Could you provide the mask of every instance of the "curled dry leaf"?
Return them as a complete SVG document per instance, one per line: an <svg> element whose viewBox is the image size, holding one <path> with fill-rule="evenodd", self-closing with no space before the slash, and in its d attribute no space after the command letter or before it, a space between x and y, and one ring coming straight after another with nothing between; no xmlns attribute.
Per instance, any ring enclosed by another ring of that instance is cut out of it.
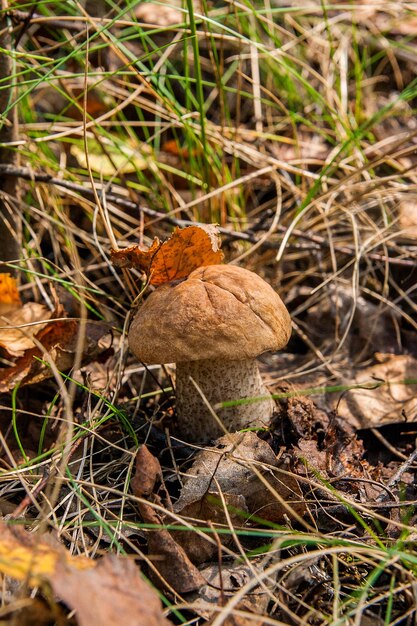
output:
<svg viewBox="0 0 417 626"><path fill-rule="evenodd" d="M45 305L34 302L28 302L20 308L10 311L2 315L0 319L0 345L11 357L21 357L28 350L36 346L33 340L47 325L49 319L53 316L53 312L48 309Z"/></svg>
<svg viewBox="0 0 417 626"><path fill-rule="evenodd" d="M155 492L157 483L162 480L162 472L159 462L149 451L147 447L144 445L139 448L136 458L136 471L130 485L135 496L148 499L149 503L142 500L137 505L143 521L156 527L148 532L148 552L151 559L155 558L155 565L163 582L167 584L179 593L185 593L196 590L204 584L204 580L196 567L192 564L183 548L178 544L170 533L163 528L164 522L161 515L152 504L162 505L161 497Z"/></svg>
<svg viewBox="0 0 417 626"><path fill-rule="evenodd" d="M210 265L220 264L223 259L223 254L220 249L220 240L218 230L215 225L201 225L197 226L190 226L183 229L176 228L171 238L162 243L156 237L148 250L142 250L137 244L120 251L112 251L111 256L112 262L119 267L132 267L141 271L148 277L150 284L156 286L176 280L186 278L191 272L200 267Z"/></svg>
<svg viewBox="0 0 417 626"><path fill-rule="evenodd" d="M80 328L80 321L66 318L66 313L55 292L51 292L56 305L52 311L42 304L34 302L22 304L18 293L16 280L8 274L0 275L0 348L14 363L8 367L0 368L0 394L11 390L18 384L32 384L53 376L53 371L49 365L52 360L59 371L65 371L71 368L74 362ZM83 364L99 356L106 349L100 343L101 338L109 334L109 325L102 323L87 322L85 326L85 340L83 348Z"/></svg>
<svg viewBox="0 0 417 626"><path fill-rule="evenodd" d="M58 597L71 609L75 610L79 626L88 626L93 623L102 626L114 626L117 622L129 626L136 626L141 623L150 626L169 626L170 622L163 617L160 601L156 593L141 577L138 569L132 561L111 555L97 562L83 556L72 556L63 546L55 545L48 538L44 539L28 533L22 527L10 527L0 521L0 573L11 577L29 586L44 586L47 582Z"/></svg>
<svg viewBox="0 0 417 626"><path fill-rule="evenodd" d="M250 564L234 564L230 565L224 564L220 568L217 562L202 568L201 573L207 582L198 592L198 597L192 602L192 608L201 616L208 620L217 614L218 606L229 600L245 585L257 579L262 580L262 584L254 583L249 593L236 605L235 609L248 612L248 617L233 615L226 619L225 624L236 626L262 626L264 622L262 616L270 602L276 576L271 575L267 577L262 575L269 563L267 559L251 559Z"/></svg>
<svg viewBox="0 0 417 626"><path fill-rule="evenodd" d="M80 323L76 320L63 320L47 323L36 337L37 345L25 351L23 355L15 360L14 364L0 370L0 393L8 392L19 383L23 385L38 383L53 376L53 371L49 364L52 360L60 372L67 371L73 366L77 348L77 338L80 331ZM107 324L90 322L86 324L86 334L82 357L83 364L91 361L107 353L106 349L99 340L109 335L109 328Z"/></svg>
<svg viewBox="0 0 417 626"><path fill-rule="evenodd" d="M359 429L368 428L375 428L392 423L417 421L417 360L410 356L406 355L377 354L376 356L382 362L358 371L354 377L354 384L364 384L364 388L352 389L342 394L340 398L331 393L330 399L339 416L347 419L352 426ZM378 386L379 381L386 384ZM375 387L367 388L374 383Z"/></svg>
<svg viewBox="0 0 417 626"><path fill-rule="evenodd" d="M194 462L184 479L184 484L180 497L174 506L174 510L181 515L226 524L227 520L220 494L227 507L230 507L229 518L234 519L233 511L236 511L236 520L241 525L242 517L238 517L240 512L268 522L281 523L287 518L299 517L305 513L305 505L298 482L286 466L280 468L275 455L268 443L259 439L254 432L229 434L217 440L215 447L205 449L198 453ZM199 535L185 531L178 531L175 536L194 562L200 563L216 553L216 546L212 547ZM227 542L228 533L220 535L221 540Z"/></svg>

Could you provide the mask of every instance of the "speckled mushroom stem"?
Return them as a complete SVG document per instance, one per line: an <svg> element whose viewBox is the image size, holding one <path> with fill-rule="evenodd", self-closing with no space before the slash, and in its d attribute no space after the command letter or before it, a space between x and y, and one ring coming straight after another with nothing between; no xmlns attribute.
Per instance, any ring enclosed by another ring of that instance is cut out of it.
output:
<svg viewBox="0 0 417 626"><path fill-rule="evenodd" d="M178 421L178 435L186 441L204 443L224 435L224 431L213 416L206 403L208 402L228 432L232 432L249 427L265 427L269 425L274 410L275 404L261 378L256 359L248 359L236 361L228 361L223 358L176 363L176 390ZM266 396L266 400L216 410L216 405L221 402L249 398L262 397ZM198 391L192 380L199 386L205 398Z"/></svg>

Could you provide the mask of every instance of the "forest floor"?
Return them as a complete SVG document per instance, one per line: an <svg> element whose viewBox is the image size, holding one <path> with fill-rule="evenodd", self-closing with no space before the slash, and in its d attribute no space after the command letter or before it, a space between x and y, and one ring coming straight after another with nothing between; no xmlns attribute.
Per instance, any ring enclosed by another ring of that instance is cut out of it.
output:
<svg viewBox="0 0 417 626"><path fill-rule="evenodd" d="M0 393L0 624L53 626L202 624L236 626L274 625L403 626L417 623L417 117L417 3L374 0L328 4L318 0L215 3L207 0L145 1L28 2L3 2L0 21L0 99L3 108L0 132L0 193L2 274L0 278ZM276 403L272 424L199 443L179 437L174 364L142 364L128 348L128 328L137 308L156 290L156 264L162 253L154 238L168 242L174 272L167 270L163 283L180 278L207 261L205 244L216 255L219 236L224 263L254 271L277 291L291 314L292 334L286 348L260 356L260 372ZM192 266L184 271L182 238L193 232L197 237ZM135 263L116 263L114 253L134 245Z"/></svg>

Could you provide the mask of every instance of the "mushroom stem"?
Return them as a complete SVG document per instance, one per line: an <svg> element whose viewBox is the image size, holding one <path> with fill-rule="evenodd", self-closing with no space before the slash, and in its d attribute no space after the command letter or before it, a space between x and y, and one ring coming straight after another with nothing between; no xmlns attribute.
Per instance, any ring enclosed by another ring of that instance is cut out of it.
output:
<svg viewBox="0 0 417 626"><path fill-rule="evenodd" d="M263 384L256 359L251 358L237 361L229 361L222 359L211 359L176 363L176 389L179 435L188 441L204 443L224 435L224 429L231 432L250 427L268 427L274 410L275 404L269 392ZM216 405L222 402L264 396L265 400L233 406L216 410ZM207 402L223 424L223 430L208 407ZM193 383L197 384L201 394Z"/></svg>

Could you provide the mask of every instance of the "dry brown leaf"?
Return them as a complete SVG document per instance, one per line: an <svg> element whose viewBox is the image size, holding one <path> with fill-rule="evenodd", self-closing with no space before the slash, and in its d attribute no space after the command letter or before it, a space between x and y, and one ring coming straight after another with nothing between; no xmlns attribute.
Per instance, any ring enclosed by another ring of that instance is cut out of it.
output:
<svg viewBox="0 0 417 626"><path fill-rule="evenodd" d="M164 4L161 2L156 3L150 2L140 2L134 12L137 21L158 26L162 28L172 26L176 24L181 24L185 19L185 15L182 11L171 4Z"/></svg>
<svg viewBox="0 0 417 626"><path fill-rule="evenodd" d="M151 559L155 559L155 565L163 582L165 582L179 593L185 593L196 590L204 584L204 580L198 570L192 563L181 546L177 543L169 532L162 527L164 523L160 515L152 505L152 503L161 504L160 498L154 491L157 483L161 480L162 472L159 462L149 451L147 447L144 445L139 448L136 458L136 471L131 483L133 494L139 498L145 498L150 500L149 504L142 501L137 504L139 511L144 522L154 525L156 530L150 530L148 534L148 552Z"/></svg>
<svg viewBox="0 0 417 626"><path fill-rule="evenodd" d="M226 527L230 524L235 528L242 525L242 519L248 517L249 513L244 496L237 494L223 494L224 507L218 495L211 492L203 495L199 494L194 498L190 495L186 502L182 501L176 508L181 517L199 520L207 520L213 528ZM172 534L176 541L185 551L190 560L197 565L210 561L218 555L218 544L208 541L208 538L212 538L212 534L200 534L191 530L179 530ZM218 536L223 546L228 547L233 545L234 541L232 533L223 533ZM227 515L223 507L227 508Z"/></svg>
<svg viewBox="0 0 417 626"><path fill-rule="evenodd" d="M59 371L66 371L72 367L77 349L77 338L79 331L79 322L75 320L64 320L48 322L36 337L37 341L43 346L43 350L37 346L26 350L22 356L18 358L12 366L0 370L0 393L8 392L18 384L34 384L53 376L53 371L48 365L48 358L45 351L53 361ZM107 324L99 323L86 323L86 339L83 352L83 364L98 357L104 350L99 342L102 337L109 334L109 328Z"/></svg>
<svg viewBox="0 0 417 626"><path fill-rule="evenodd" d="M153 456L146 445L142 445L137 452L135 461L136 465L136 470L131 481L131 487L135 496L146 499L152 497L156 484L162 480L162 470L159 462L156 457Z"/></svg>
<svg viewBox="0 0 417 626"><path fill-rule="evenodd" d="M94 624L102 626L113 626L118 623L127 626L137 626L142 624L148 626L168 626L173 623L163 617L161 603L156 592L143 580L138 569L133 561L113 555L107 555L98 562L95 568L78 571L59 564L54 579L50 582L56 594L72 609L76 611L76 615L79 626L90 626Z"/></svg>
<svg viewBox="0 0 417 626"><path fill-rule="evenodd" d="M412 240L417 240L417 195L409 194L403 197L398 206L398 221L402 232L402 236Z"/></svg>
<svg viewBox="0 0 417 626"><path fill-rule="evenodd" d="M305 504L296 478L290 474L288 467L279 468L276 457L268 443L260 439L254 432L229 434L217 440L215 447L205 449L198 453L193 464L184 479L184 484L180 497L174 506L174 510L184 516L190 516L219 523L226 523L223 506L220 496L220 491L226 505L231 507L231 516L233 522L235 510L236 520L242 524L242 517L238 518L239 512L243 513L247 512L256 518L270 522L281 523L288 517L292 518L305 514ZM199 563L207 559L210 548L203 538L199 538L196 534L179 531L175 536L195 563ZM263 481L255 474L254 466L262 476ZM227 533L220 536L222 542L228 538Z"/></svg>
<svg viewBox="0 0 417 626"><path fill-rule="evenodd" d="M404 381L417 381L417 360L407 355L376 354L381 362L377 364L358 371L354 377L353 384L363 384L364 388L353 389L344 393L339 397L332 393L329 398L340 417L347 419L352 426L359 429L377 427L392 423L417 421L417 383L404 385ZM366 388L373 382L377 383L385 380L387 384L374 388Z"/></svg>
<svg viewBox="0 0 417 626"><path fill-rule="evenodd" d="M234 615L227 618L224 623L233 626L261 626L264 622L262 617L271 599L271 591L274 587L275 581L273 575L266 578L262 575L269 562L261 559L252 559L250 565L244 564L235 564L231 565L223 564L220 569L218 563L209 564L200 571L207 582L199 591L198 596L192 605L199 615L208 620L218 614L218 606L229 600L245 585L257 576L264 582L262 586L254 584L250 592L237 605L235 609L248 612L248 617Z"/></svg>
<svg viewBox="0 0 417 626"><path fill-rule="evenodd" d="M298 516L306 511L301 496L301 492L295 477L284 474L277 469L277 459L271 447L253 432L229 434L217 440L215 447L205 449L198 453L191 468L187 473L181 495L174 508L178 512L182 511L183 507L208 493L217 494L219 489L226 494L242 495L250 503L256 500L256 506L249 508L251 513L270 521L281 522L285 515L291 516L291 508ZM251 463L262 474L271 490L260 479L251 467ZM276 491L281 502L277 501L274 491ZM260 501L259 493L265 497Z"/></svg>
<svg viewBox="0 0 417 626"><path fill-rule="evenodd" d="M44 305L36 302L29 302L19 308L2 315L0 319L0 345L10 356L17 357L23 356L24 353L35 346L33 339L45 328L54 313Z"/></svg>
<svg viewBox="0 0 417 626"><path fill-rule="evenodd" d="M48 538L44 539L28 533L21 527L12 527L0 522L0 572L30 586L44 586L47 582L59 598L70 608L76 612L77 621L80 626L89 626L94 623L103 626L113 626L118 623L128 626L136 626L141 623L151 626L169 626L170 622L163 617L160 601L156 593L141 577L138 569L132 561L109 555L97 562L83 556L73 556L60 545L53 545Z"/></svg>
<svg viewBox="0 0 417 626"><path fill-rule="evenodd" d="M119 267L133 267L146 274L151 284L157 286L169 282L185 278L198 267L222 263L223 255L220 249L220 241L217 227L213 225L200 225L198 226L190 226L183 229L176 228L171 238L162 243L156 237L149 250L141 250L138 244L119 251L112 251L111 256L112 262Z"/></svg>

